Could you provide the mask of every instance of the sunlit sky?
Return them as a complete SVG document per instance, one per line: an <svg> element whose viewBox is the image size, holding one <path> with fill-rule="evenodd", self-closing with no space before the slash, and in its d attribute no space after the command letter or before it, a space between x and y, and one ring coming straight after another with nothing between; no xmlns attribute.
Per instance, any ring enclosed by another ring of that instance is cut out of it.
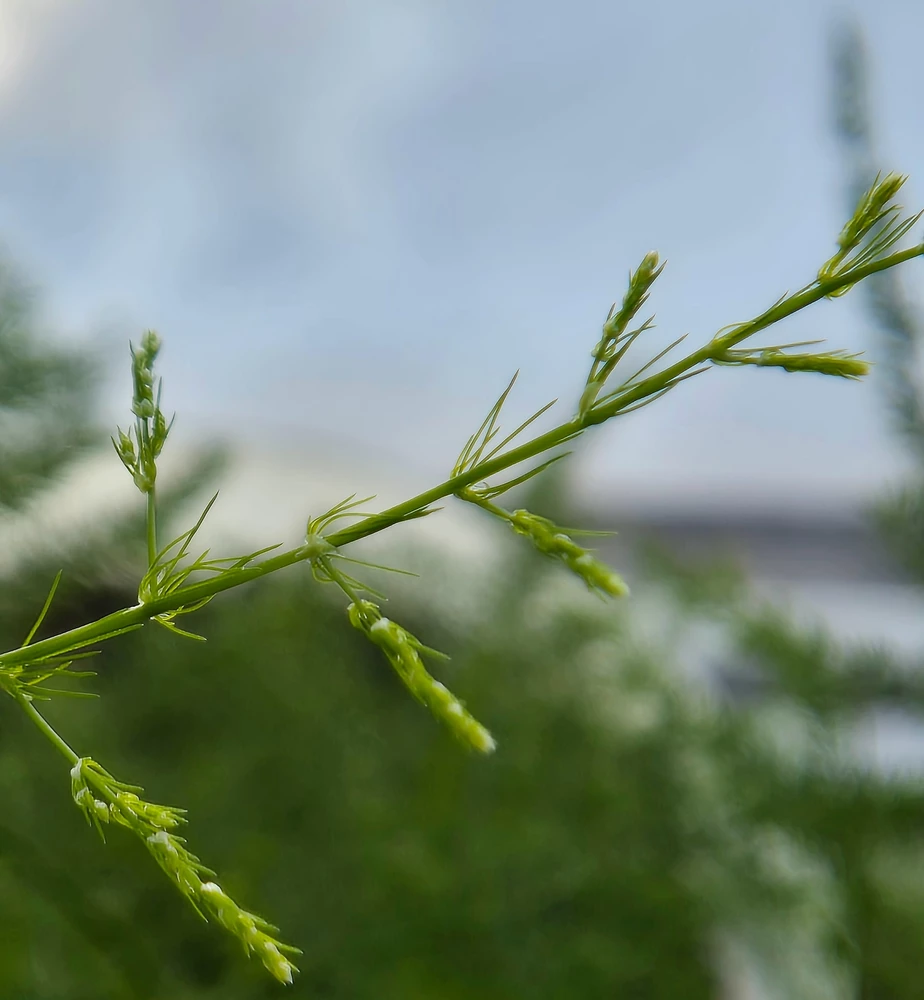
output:
<svg viewBox="0 0 924 1000"><path fill-rule="evenodd" d="M157 0L0 0L0 239L43 295L48 325L66 336L105 339L115 360L103 412L112 421L125 409L126 372L117 367L129 337L152 325L163 334L167 399L187 440L215 431L257 449L327 450L376 458L402 477L421 483L448 465L514 370L522 370L511 418L560 395L563 418L578 393L601 321L643 253L655 247L670 261L651 298L658 322L652 348L688 331L693 342L753 314L814 275L844 220L844 169L830 125L829 33L838 16L853 11L867 34L883 164L912 174L905 201L924 205L924 121L920 77L924 3L881 0L845 7L805 0L630 4L605 0L462 2L431 0ZM766 503L842 501L872 495L902 468L875 378L862 385L762 371L716 370L599 434L575 463L583 488L605 498L677 502L750 498ZM828 337L833 346L877 352L858 297L852 296L795 318L773 341ZM921 287L921 263L905 272L910 287Z"/></svg>

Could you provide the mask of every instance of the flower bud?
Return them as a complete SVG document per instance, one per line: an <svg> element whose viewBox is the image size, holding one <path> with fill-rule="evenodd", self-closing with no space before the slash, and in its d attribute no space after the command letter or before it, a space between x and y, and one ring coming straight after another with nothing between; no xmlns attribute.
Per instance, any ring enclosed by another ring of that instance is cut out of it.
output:
<svg viewBox="0 0 924 1000"><path fill-rule="evenodd" d="M140 419L150 419L155 413L153 365L161 345L159 337L152 331L146 331L142 337L139 349L131 348L133 384L134 388L132 410Z"/></svg>
<svg viewBox="0 0 924 1000"><path fill-rule="evenodd" d="M153 398L136 397L132 405L132 412L141 419L149 419L153 417L155 412L155 407Z"/></svg>
<svg viewBox="0 0 924 1000"><path fill-rule="evenodd" d="M859 355L854 355L844 351L834 351L816 354L802 353L791 354L780 348L729 350L715 356L712 361L721 365L752 365L764 367L778 367L788 372L814 372L825 375L856 380L867 375L870 370L870 363L862 360Z"/></svg>
<svg viewBox="0 0 924 1000"><path fill-rule="evenodd" d="M843 254L856 247L869 230L882 220L887 209L888 204L898 193L908 177L894 173L889 173L884 177L877 176L871 186L859 200L854 214L844 227L838 239L838 246Z"/></svg>
<svg viewBox="0 0 924 1000"><path fill-rule="evenodd" d="M169 432L169 427L162 411L158 407L153 414L153 425L151 437L151 445L152 457L156 458L161 452L166 441L167 436Z"/></svg>
<svg viewBox="0 0 924 1000"><path fill-rule="evenodd" d="M631 319L647 299L651 286L663 270L664 264L659 264L659 257L656 251L650 251L645 256L634 273L630 274L629 285L620 308L614 312L612 308L603 328L604 341L622 333ZM601 349L599 344L596 350Z"/></svg>
<svg viewBox="0 0 924 1000"><path fill-rule="evenodd" d="M113 445L120 459L129 471L133 470L136 460L136 456L134 443L130 435L117 428L118 440L112 438Z"/></svg>
<svg viewBox="0 0 924 1000"><path fill-rule="evenodd" d="M379 646L409 691L464 744L482 753L492 753L497 746L493 737L465 708L462 702L441 683L433 678L425 668L420 653L425 651L432 655L436 652L423 646L412 634L396 623L382 616L378 607L370 601L359 601L348 606L348 616L353 626L364 632L372 642Z"/></svg>
<svg viewBox="0 0 924 1000"><path fill-rule="evenodd" d="M569 536L548 519L522 509L505 516L515 532L528 538L535 548L544 555L561 561L574 573L583 579L590 590L613 597L623 597L629 594L629 587L615 572L594 557L592 553L579 545Z"/></svg>
<svg viewBox="0 0 924 1000"><path fill-rule="evenodd" d="M293 973L299 971L282 953L283 948L297 953L297 949L289 948L267 934L266 929L274 929L263 921L244 910L214 882L209 881L201 884L199 889L201 901L206 909L212 913L226 929L240 940L247 954L255 953L270 973L280 982L287 985L292 983Z"/></svg>

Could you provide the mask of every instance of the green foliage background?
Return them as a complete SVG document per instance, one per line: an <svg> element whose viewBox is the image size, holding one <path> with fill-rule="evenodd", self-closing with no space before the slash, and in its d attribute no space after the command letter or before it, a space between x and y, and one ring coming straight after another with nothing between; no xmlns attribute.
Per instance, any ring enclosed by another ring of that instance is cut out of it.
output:
<svg viewBox="0 0 924 1000"><path fill-rule="evenodd" d="M157 632L129 638L102 663L99 704L56 705L55 721L119 772L139 776L156 798L192 803L191 837L239 896L273 915L306 950L295 992L302 995L404 997L605 996L617 987L639 997L711 996L705 909L682 875L685 838L676 806L686 796L680 779L689 721L682 703L665 697L660 726L673 729L672 748L660 737L620 734L590 713L578 653L602 627L565 615L541 636L529 636L529 594L523 591L458 649L454 683L503 734L504 750L490 765L464 754L405 695L371 647L345 627L342 614L318 603L316 584L304 579L269 585L216 606L202 617L210 642L200 647ZM115 835L103 850L68 800L60 764L41 752L16 718L4 729L2 778L8 835L3 898L21 901L0 916L6 996L260 996L274 989L190 911L139 849ZM617 668L647 691L650 665L635 652Z"/></svg>

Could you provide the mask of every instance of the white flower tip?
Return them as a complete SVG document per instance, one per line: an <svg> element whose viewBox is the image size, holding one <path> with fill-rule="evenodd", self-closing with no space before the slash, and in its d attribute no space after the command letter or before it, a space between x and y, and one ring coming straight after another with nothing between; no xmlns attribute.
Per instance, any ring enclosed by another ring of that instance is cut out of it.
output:
<svg viewBox="0 0 924 1000"><path fill-rule="evenodd" d="M176 849L171 841L170 836L165 830L160 830L153 834L149 835L146 839L150 845L164 848L171 853L176 853Z"/></svg>
<svg viewBox="0 0 924 1000"><path fill-rule="evenodd" d="M472 744L474 748L483 753L488 754L492 753L496 750L497 744L493 736L483 727L479 726L472 736Z"/></svg>
<svg viewBox="0 0 924 1000"><path fill-rule="evenodd" d="M291 984L293 980L293 966L282 954L272 941L266 940L262 946L264 953L263 961L266 967L276 979L285 984Z"/></svg>
<svg viewBox="0 0 924 1000"><path fill-rule="evenodd" d="M370 633L389 629L392 623L388 618L383 617L376 620L369 628Z"/></svg>
<svg viewBox="0 0 924 1000"><path fill-rule="evenodd" d="M497 748L497 744L493 737L481 723L471 719L471 725L466 726L463 734L470 747L480 753L493 753Z"/></svg>

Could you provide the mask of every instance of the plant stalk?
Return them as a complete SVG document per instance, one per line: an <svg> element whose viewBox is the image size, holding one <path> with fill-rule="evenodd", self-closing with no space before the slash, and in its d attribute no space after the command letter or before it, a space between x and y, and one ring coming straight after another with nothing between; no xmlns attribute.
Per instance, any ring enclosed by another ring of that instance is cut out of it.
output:
<svg viewBox="0 0 924 1000"><path fill-rule="evenodd" d="M30 719L52 744L68 761L71 766L75 765L80 758L38 711L33 704L33 699L18 687L12 692L13 696Z"/></svg>
<svg viewBox="0 0 924 1000"><path fill-rule="evenodd" d="M924 254L924 242L868 263L830 279L819 280L770 307L755 318L711 339L709 343L663 370L598 403L588 411L512 449L480 463L403 502L326 536L331 545L339 548L415 516L433 504L491 476L547 452L595 425L601 424L639 402L667 388L691 369L708 362L756 333L825 298L872 275ZM112 613L94 622L0 655L0 668L25 664L43 657L81 649L118 630L142 625L156 616L202 600L314 557L317 550L304 545L235 571L181 587L162 597ZM148 552L151 562L156 555L153 489L148 495ZM41 722L40 727L48 725L34 709L30 709ZM63 743L65 755L74 753Z"/></svg>
<svg viewBox="0 0 924 1000"><path fill-rule="evenodd" d="M152 486L146 494L146 535L148 562L149 569L154 565L158 552L157 546L156 525L156 487Z"/></svg>

